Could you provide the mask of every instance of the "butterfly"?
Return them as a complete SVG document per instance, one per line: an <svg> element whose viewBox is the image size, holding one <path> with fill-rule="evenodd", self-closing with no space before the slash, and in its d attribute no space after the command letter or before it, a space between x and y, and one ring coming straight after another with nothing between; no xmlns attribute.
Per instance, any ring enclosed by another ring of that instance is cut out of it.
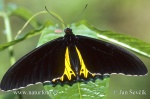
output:
<svg viewBox="0 0 150 99"><path fill-rule="evenodd" d="M77 81L82 79L86 79L90 77L94 77L98 75L108 75L114 73L121 73L127 75L144 75L148 72L146 67L142 61L140 59L130 52L120 47L110 43L100 40L84 36L78 35L74 35L71 28L67 28L64 30L65 34L64 37L60 37L46 43L35 49L27 54L21 58L7 71L2 80L0 86L1 90L5 91L14 90L20 88L25 87L30 84L34 84L40 82L45 83L43 82L48 82L48 81L53 83L58 82L62 82L75 80Z"/></svg>

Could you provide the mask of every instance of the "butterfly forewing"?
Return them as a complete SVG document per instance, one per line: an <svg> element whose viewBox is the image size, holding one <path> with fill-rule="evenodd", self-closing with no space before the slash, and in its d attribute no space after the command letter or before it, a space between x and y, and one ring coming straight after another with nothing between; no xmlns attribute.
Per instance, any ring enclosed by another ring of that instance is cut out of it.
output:
<svg viewBox="0 0 150 99"><path fill-rule="evenodd" d="M82 56L87 69L92 73L98 73L102 75L105 74L118 73L122 73L128 75L143 75L147 73L147 69L141 60L131 53L115 45L99 40L94 39L92 38L81 36L77 35L78 41L77 46Z"/></svg>
<svg viewBox="0 0 150 99"><path fill-rule="evenodd" d="M38 82L50 81L54 79L55 78L60 77L63 73L64 67L65 69L64 62L64 58L65 60L64 53L65 55L66 46L62 43L65 42L61 39L63 39L62 37L57 39L56 39L45 44L40 47L37 48L29 53L23 57L9 69L3 78L0 86L2 90L9 90L16 89L18 88L27 86L29 84L34 84Z"/></svg>

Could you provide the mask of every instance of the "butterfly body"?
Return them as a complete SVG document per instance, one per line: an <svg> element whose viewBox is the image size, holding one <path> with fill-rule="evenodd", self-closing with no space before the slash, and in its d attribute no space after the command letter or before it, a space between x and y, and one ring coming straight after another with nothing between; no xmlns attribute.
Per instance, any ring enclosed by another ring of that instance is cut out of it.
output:
<svg viewBox="0 0 150 99"><path fill-rule="evenodd" d="M24 87L30 84L34 84L38 82L46 82L48 81L54 83L59 81L62 82L75 80L76 81L83 79L88 79L88 77L94 77L98 75L106 75L114 73L121 73L127 75L144 75L147 73L147 69L144 64L141 60L131 53L118 46L103 41L88 37L78 35L74 35L71 29L67 28L66 30L65 28L65 34L66 33L64 37L60 37L46 43L30 52L17 61L6 73L3 78L0 85L0 88L5 91L11 90L19 88Z"/></svg>

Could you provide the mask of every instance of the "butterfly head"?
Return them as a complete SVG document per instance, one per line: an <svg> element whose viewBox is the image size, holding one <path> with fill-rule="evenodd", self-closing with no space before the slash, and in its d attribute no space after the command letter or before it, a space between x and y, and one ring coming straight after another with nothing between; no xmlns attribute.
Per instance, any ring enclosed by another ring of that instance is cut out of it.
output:
<svg viewBox="0 0 150 99"><path fill-rule="evenodd" d="M73 34L73 33L71 28L67 28L63 31L67 34Z"/></svg>

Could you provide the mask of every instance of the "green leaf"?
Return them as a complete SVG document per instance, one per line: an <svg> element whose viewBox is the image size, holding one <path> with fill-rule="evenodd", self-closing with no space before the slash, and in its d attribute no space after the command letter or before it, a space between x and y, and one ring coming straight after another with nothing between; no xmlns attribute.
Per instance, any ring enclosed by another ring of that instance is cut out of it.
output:
<svg viewBox="0 0 150 99"><path fill-rule="evenodd" d="M0 51L5 49L8 48L8 47L20 42L24 40L32 37L39 34L47 27L51 24L53 24L51 22L47 22L44 26L37 30L31 31L29 32L25 35L21 37L17 38L17 39L10 42L5 43L0 45Z"/></svg>
<svg viewBox="0 0 150 99"><path fill-rule="evenodd" d="M79 23L78 22L77 26L80 26L80 24L84 24L85 26L86 27L92 31L96 32L97 33L97 37L100 39L108 41L112 43L114 43L120 45L129 49L145 56L150 57L150 43L147 43L143 41L136 38L132 37L128 35L118 33L109 31L103 31L96 28L89 24L85 21L83 21Z"/></svg>
<svg viewBox="0 0 150 99"><path fill-rule="evenodd" d="M97 81L89 81L86 83L82 82L78 82L74 84L71 86L70 86L66 84L64 86L58 85L54 87L51 85L44 85L45 91L46 89L49 93L49 96L53 99L106 99L106 96L109 84L109 78L105 77L107 78L104 78L103 80L99 79L95 80Z"/></svg>
<svg viewBox="0 0 150 99"><path fill-rule="evenodd" d="M45 28L44 29L42 32L42 33L39 40L38 45L39 46L47 42L52 40L61 36L64 36L64 32L60 29L56 26L52 25L49 26ZM58 30L62 31L61 33L57 33L54 31Z"/></svg>

